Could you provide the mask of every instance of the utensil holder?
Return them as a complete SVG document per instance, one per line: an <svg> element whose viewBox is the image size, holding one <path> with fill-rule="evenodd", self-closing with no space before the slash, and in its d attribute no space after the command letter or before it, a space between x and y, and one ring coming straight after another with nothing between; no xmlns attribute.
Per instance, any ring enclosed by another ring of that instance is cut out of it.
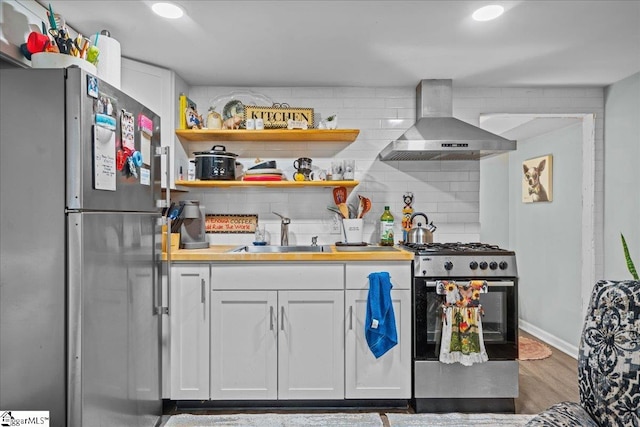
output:
<svg viewBox="0 0 640 427"><path fill-rule="evenodd" d="M342 219L345 241L344 243L353 244L359 244L363 242L363 219Z"/></svg>

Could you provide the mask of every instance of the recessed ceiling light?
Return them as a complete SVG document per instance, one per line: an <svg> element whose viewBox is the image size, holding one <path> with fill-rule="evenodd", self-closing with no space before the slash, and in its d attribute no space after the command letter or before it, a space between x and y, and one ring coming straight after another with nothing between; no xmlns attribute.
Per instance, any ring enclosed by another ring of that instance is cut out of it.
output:
<svg viewBox="0 0 640 427"><path fill-rule="evenodd" d="M162 17L170 19L177 19L183 16L184 12L181 7L177 5L172 3L161 2L159 3L154 3L152 6L152 10L157 14Z"/></svg>
<svg viewBox="0 0 640 427"><path fill-rule="evenodd" d="M498 17L503 14L504 10L503 6L497 5L489 5L481 8L475 11L472 16L474 20L479 21L486 21L494 19Z"/></svg>

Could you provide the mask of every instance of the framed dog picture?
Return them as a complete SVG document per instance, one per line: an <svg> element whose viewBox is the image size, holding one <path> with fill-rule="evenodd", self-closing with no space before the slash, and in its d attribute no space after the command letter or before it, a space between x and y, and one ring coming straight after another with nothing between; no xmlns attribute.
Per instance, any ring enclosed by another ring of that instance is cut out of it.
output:
<svg viewBox="0 0 640 427"><path fill-rule="evenodd" d="M548 202L552 202L552 170L553 166L551 154L526 160L523 162L522 203Z"/></svg>

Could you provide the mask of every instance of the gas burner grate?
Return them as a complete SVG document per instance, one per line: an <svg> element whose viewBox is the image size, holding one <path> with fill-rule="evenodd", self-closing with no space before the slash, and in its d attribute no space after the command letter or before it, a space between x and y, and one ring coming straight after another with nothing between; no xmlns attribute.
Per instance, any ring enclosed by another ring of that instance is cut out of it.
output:
<svg viewBox="0 0 640 427"><path fill-rule="evenodd" d="M464 243L458 242L453 242L449 243L403 243L405 248L415 251L425 251L434 252L441 251L464 252L505 251L498 246L494 245L477 242Z"/></svg>

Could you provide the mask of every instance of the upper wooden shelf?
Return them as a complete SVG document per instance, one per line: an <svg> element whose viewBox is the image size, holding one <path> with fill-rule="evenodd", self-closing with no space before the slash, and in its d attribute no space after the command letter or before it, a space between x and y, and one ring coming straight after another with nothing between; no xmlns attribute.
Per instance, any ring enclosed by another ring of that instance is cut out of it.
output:
<svg viewBox="0 0 640 427"><path fill-rule="evenodd" d="M227 129L223 130L196 129L198 130L183 129L185 130L176 130L176 135L183 141L197 142L216 141L315 141L338 142L354 142L360 131L357 129L337 129L333 130L323 129L310 129L306 130L294 129L281 129L247 130L241 129L231 130Z"/></svg>
<svg viewBox="0 0 640 427"><path fill-rule="evenodd" d="M358 181L351 180L347 181L259 181L242 181L220 180L198 180L194 181L176 181L176 186L203 188L218 188L233 187L237 188L244 187L265 187L288 188L313 187L335 187L342 186L348 188L352 188L358 185Z"/></svg>

